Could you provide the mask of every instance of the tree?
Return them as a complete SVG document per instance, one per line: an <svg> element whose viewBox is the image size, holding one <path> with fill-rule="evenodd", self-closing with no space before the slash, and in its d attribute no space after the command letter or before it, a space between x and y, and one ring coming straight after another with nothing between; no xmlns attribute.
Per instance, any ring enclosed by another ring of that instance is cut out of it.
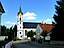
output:
<svg viewBox="0 0 64 48"><path fill-rule="evenodd" d="M9 41L13 40L14 36L13 31L11 26L9 33L8 34L8 39Z"/></svg>
<svg viewBox="0 0 64 48"><path fill-rule="evenodd" d="M1 35L3 36L7 36L9 31L8 27L7 29L6 26L2 25L4 26L1 26Z"/></svg>
<svg viewBox="0 0 64 48"><path fill-rule="evenodd" d="M63 39L64 35L64 0L61 0L57 1L57 3L59 5L55 5L56 13L56 15L55 13L53 17L55 21L56 22L51 23L55 26L54 27L52 30L51 36L51 40L64 41L64 37Z"/></svg>
<svg viewBox="0 0 64 48"><path fill-rule="evenodd" d="M15 25L13 29L14 35L15 38L17 35L17 25Z"/></svg>
<svg viewBox="0 0 64 48"><path fill-rule="evenodd" d="M15 39L15 38L17 35L17 25L14 25L14 27L10 27L10 29L8 35L9 38L7 39L10 41L14 39Z"/></svg>
<svg viewBox="0 0 64 48"><path fill-rule="evenodd" d="M43 30L43 32L41 32L41 36L43 36L44 38L45 41L45 37L47 35L48 31L47 30Z"/></svg>
<svg viewBox="0 0 64 48"><path fill-rule="evenodd" d="M33 37L34 36L34 32L32 30L27 33L27 37Z"/></svg>

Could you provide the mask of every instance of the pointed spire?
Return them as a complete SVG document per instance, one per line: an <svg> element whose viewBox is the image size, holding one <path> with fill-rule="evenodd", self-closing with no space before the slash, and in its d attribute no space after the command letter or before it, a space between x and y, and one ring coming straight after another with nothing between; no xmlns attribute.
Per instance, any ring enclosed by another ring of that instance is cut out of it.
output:
<svg viewBox="0 0 64 48"><path fill-rule="evenodd" d="M18 14L18 16L20 12L23 16L23 14L21 8L20 6Z"/></svg>
<svg viewBox="0 0 64 48"><path fill-rule="evenodd" d="M21 8L20 6L19 12L21 12Z"/></svg>

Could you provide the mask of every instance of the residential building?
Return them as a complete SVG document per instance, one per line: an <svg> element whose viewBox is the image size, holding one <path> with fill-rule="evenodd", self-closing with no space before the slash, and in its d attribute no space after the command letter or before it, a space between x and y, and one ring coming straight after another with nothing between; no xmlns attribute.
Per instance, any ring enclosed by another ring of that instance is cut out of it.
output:
<svg viewBox="0 0 64 48"><path fill-rule="evenodd" d="M36 38L39 39L40 39L41 35L42 32L45 31L50 32L53 27L53 25L51 24L38 24L36 30ZM48 37L49 37L49 36L48 35ZM47 37L46 36L46 38L47 38Z"/></svg>
<svg viewBox="0 0 64 48"><path fill-rule="evenodd" d="M5 12L1 3L0 1L0 36L1 34L1 18L3 13L5 13Z"/></svg>

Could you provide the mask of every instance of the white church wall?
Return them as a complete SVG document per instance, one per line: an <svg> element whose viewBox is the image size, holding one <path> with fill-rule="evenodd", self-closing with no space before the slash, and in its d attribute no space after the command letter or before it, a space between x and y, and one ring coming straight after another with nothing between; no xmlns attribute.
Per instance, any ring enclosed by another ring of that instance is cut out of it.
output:
<svg viewBox="0 0 64 48"><path fill-rule="evenodd" d="M25 29L24 31L24 38L27 38L27 35L25 35Z"/></svg>
<svg viewBox="0 0 64 48"><path fill-rule="evenodd" d="M35 32L36 30L37 29L29 28L31 29L25 28L24 31L25 34L27 33L25 31L30 32L28 31L32 31L31 30ZM26 39L27 37L27 35L25 35L24 36Z"/></svg>

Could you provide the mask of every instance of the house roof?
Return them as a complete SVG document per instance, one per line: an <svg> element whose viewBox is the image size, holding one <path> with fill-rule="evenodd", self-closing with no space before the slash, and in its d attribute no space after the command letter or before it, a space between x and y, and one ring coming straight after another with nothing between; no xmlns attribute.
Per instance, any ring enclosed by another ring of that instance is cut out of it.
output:
<svg viewBox="0 0 64 48"><path fill-rule="evenodd" d="M1 3L0 1L0 12L5 13L5 12Z"/></svg>
<svg viewBox="0 0 64 48"><path fill-rule="evenodd" d="M50 31L52 29L53 25L51 24L39 24L43 31L44 30Z"/></svg>
<svg viewBox="0 0 64 48"><path fill-rule="evenodd" d="M23 28L36 28L38 24L42 24L41 23L33 22L23 22Z"/></svg>

